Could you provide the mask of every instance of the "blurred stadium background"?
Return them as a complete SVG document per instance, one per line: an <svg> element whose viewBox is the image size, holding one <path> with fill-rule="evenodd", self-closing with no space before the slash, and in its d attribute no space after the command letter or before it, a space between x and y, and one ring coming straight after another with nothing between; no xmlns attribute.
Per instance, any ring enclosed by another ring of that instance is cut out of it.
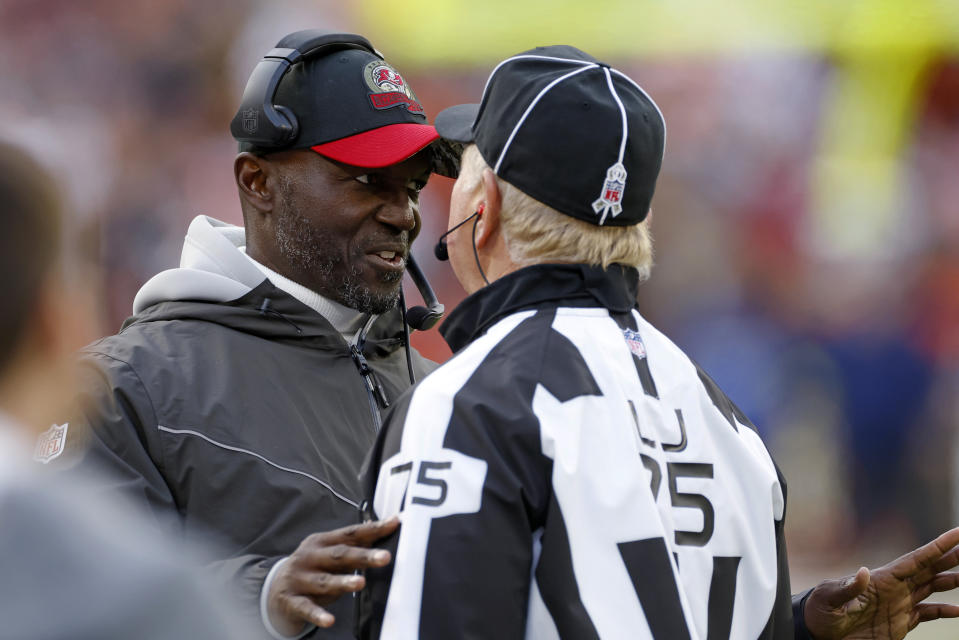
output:
<svg viewBox="0 0 959 640"><path fill-rule="evenodd" d="M760 428L789 481L788 531L795 591L824 577L890 559L959 521L959 185L959 4L955 0L765 1L647 0L401 1L185 0L0 0L0 136L24 144L61 177L72 209L74 238L92 239L101 269L97 283L103 334L114 332L128 314L136 291L152 274L176 264L187 222L199 213L241 223L231 168L235 147L227 129L246 79L259 58L287 31L316 27L363 33L406 75L431 117L448 105L477 100L492 64L513 53L541 44L571 43L618 66L642 84L657 100L668 122L667 154L653 206L658 265L641 295L641 311L705 367ZM424 233L415 251L449 309L464 295L448 269L433 258L430 246L443 229L451 181L435 177L423 195ZM414 336L421 349L438 360L450 355L437 333ZM911 638L955 637L958 622L928 624Z"/></svg>

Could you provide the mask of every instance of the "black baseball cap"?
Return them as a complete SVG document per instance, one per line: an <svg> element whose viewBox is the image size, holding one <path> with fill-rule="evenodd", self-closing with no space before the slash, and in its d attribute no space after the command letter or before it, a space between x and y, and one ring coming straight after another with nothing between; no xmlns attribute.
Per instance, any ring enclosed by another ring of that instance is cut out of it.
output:
<svg viewBox="0 0 959 640"><path fill-rule="evenodd" d="M454 106L439 113L434 125L442 138L459 143L475 143L487 163L497 175L535 199L567 215L601 226L629 226L643 221L649 210L664 153L665 122L657 105L639 85L623 73L573 47L562 45L534 48L509 58L495 67L486 83L481 103Z"/></svg>
<svg viewBox="0 0 959 640"><path fill-rule="evenodd" d="M243 140L246 135L256 131L258 117L262 119L262 110L241 107L231 128L242 150L263 152L309 148L326 157L351 165L374 168L392 165L411 157L437 140L439 136L427 120L423 107L405 78L378 54L364 38L346 33L342 38L356 41L339 49L334 42L331 51L305 57L290 66L280 80L271 102L280 114L292 114L296 124L296 136L266 146ZM312 32L296 32L279 41L275 51L286 51ZM257 81L255 71L250 80L250 86ZM263 99L254 95L254 104Z"/></svg>

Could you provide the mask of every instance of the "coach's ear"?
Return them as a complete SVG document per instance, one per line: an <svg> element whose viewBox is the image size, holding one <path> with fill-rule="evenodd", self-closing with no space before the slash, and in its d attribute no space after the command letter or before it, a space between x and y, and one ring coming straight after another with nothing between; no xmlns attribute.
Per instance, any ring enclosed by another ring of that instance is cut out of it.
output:
<svg viewBox="0 0 959 640"><path fill-rule="evenodd" d="M236 156L234 164L234 172L241 199L260 213L267 213L273 209L273 195L269 187L268 177L272 168L267 160L248 152L242 152Z"/></svg>
<svg viewBox="0 0 959 640"><path fill-rule="evenodd" d="M491 169L487 168L483 170L482 181L482 190L483 194L482 205L482 211L477 222L475 239L476 249L481 249L492 239L496 236L500 225L500 214L502 202L502 198L496 177Z"/></svg>

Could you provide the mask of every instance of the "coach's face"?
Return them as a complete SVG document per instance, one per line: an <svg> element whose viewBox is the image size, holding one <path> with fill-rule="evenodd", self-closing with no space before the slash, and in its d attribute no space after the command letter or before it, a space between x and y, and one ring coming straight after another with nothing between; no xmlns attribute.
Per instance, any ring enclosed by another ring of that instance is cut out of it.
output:
<svg viewBox="0 0 959 640"><path fill-rule="evenodd" d="M310 150L297 150L270 155L274 170L274 208L269 221L280 273L316 292L347 306L368 313L382 313L395 307L411 243L419 231L418 197L429 176L428 158L424 151L401 163L378 169L355 167L330 160Z"/></svg>

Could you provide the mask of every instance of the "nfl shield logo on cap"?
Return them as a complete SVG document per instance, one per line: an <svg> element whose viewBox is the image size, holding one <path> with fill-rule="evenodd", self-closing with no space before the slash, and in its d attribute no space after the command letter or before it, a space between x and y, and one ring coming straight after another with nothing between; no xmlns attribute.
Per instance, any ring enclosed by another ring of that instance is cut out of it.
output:
<svg viewBox="0 0 959 640"><path fill-rule="evenodd" d="M598 224L603 225L606 220L607 214L611 212L613 217L622 212L622 199L627 173L623 164L618 162L608 168L606 177L600 197L592 203L593 210L601 217Z"/></svg>

